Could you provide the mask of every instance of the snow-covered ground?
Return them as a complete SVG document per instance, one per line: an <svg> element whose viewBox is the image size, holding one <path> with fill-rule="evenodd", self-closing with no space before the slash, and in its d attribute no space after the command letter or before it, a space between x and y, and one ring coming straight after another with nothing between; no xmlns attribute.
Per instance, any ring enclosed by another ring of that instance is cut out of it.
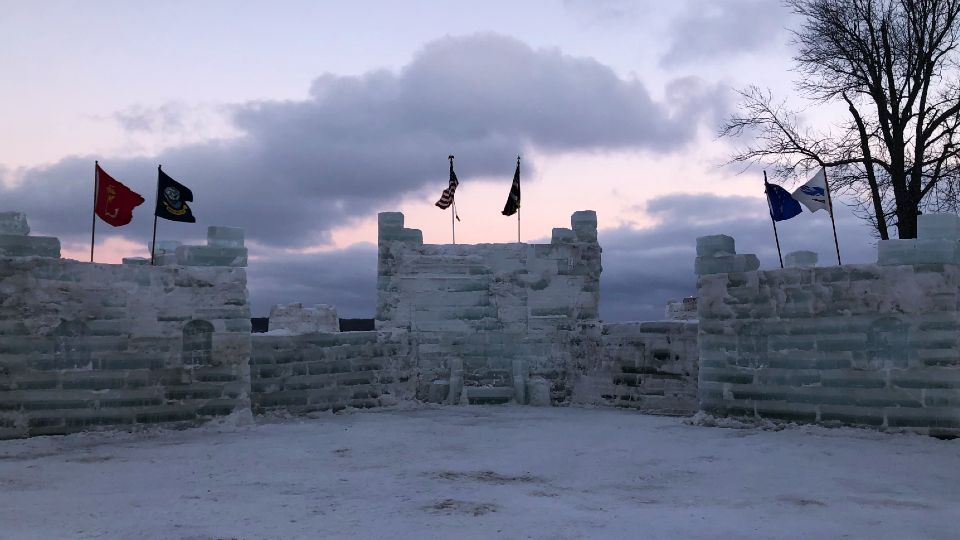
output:
<svg viewBox="0 0 960 540"><path fill-rule="evenodd" d="M169 539L415 538L419 539L560 538L873 539L955 539L960 537L960 441L944 441L916 435L890 435L861 430L794 427L779 431L699 427L677 419L603 409L466 406L321 415L311 419L267 420L254 425L140 433L102 433L0 442L0 537L16 539L98 538Z"/></svg>

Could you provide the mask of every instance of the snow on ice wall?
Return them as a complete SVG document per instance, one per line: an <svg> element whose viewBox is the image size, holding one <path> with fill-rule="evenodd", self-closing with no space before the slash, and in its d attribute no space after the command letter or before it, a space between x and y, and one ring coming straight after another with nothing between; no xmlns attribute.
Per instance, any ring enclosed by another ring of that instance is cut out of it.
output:
<svg viewBox="0 0 960 540"><path fill-rule="evenodd" d="M735 254L733 238L723 236L699 238L697 245L700 363L699 397L702 409L712 413L766 417L812 422L870 425L885 428L907 428L930 433L960 433L960 218L952 215L921 215L918 240L880 240L878 264L796 268L759 271L756 256Z"/></svg>
<svg viewBox="0 0 960 540"><path fill-rule="evenodd" d="M192 423L249 407L250 323L245 270L241 267L207 267L92 264L60 259L57 239L32 240L8 213L0 215L0 297L0 438L66 433L102 426L124 426L162 422ZM10 241L11 232L21 237ZM18 246L13 253L6 246Z"/></svg>
<svg viewBox="0 0 960 540"><path fill-rule="evenodd" d="M376 318L378 331L411 333L412 350L420 376L417 395L446 403L500 401L543 404L569 401L573 375L599 365L600 329L598 318L600 264L601 249L597 241L597 220L593 210L573 213L570 229L554 229L551 244L424 245L420 230L404 228L404 215L397 212L379 213L378 304Z"/></svg>

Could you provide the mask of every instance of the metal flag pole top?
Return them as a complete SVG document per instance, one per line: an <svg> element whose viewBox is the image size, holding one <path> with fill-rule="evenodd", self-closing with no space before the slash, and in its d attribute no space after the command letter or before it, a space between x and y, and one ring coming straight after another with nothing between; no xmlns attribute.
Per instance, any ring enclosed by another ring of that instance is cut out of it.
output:
<svg viewBox="0 0 960 540"><path fill-rule="evenodd" d="M96 212L97 196L99 176L99 170L98 161L95 161L95 185L93 201L92 230L91 228L91 239L90 262L92 263L94 260L95 228L96 222Z"/></svg>
<svg viewBox="0 0 960 540"><path fill-rule="evenodd" d="M768 184L766 171L764 171L765 194L767 198L768 204L768 208L770 208L770 215L773 226L775 237L776 247L777 245L778 256L781 268L785 268L784 267L779 241L776 224L776 220L774 219L772 207L770 207L770 197L767 188Z"/></svg>
<svg viewBox="0 0 960 540"><path fill-rule="evenodd" d="M831 192L825 166L822 166L824 177L824 183L827 196L828 208L828 212L830 216L835 244L838 265L842 265L841 261L834 216L833 211Z"/></svg>
<svg viewBox="0 0 960 540"><path fill-rule="evenodd" d="M155 253L156 243L157 219L156 208L159 200L160 178L159 174L161 170L161 165L158 165L158 174L157 189L155 199L155 209L154 216L153 233L151 245L151 265L155 265Z"/></svg>

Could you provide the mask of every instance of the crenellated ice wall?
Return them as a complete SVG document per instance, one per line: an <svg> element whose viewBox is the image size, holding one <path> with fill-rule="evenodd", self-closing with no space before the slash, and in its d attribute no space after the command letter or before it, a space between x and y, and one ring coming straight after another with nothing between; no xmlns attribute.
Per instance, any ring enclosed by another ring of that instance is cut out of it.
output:
<svg viewBox="0 0 960 540"><path fill-rule="evenodd" d="M733 238L721 236L699 238L697 244L698 299L700 360L699 395L701 407L711 413L776 418L810 422L865 425L886 428L905 428L932 433L960 434L960 218L953 215L921 215L918 239L879 241L878 264L813 267L816 258L801 254L787 259L797 267L760 271L755 255L736 255Z"/></svg>
<svg viewBox="0 0 960 540"><path fill-rule="evenodd" d="M66 433L104 426L126 427L156 423L195 424L207 418L249 409L250 314L244 267L148 266L137 260L135 264L93 264L59 258L59 242L54 238L31 237L22 213L0 213L0 438Z"/></svg>
<svg viewBox="0 0 960 540"><path fill-rule="evenodd" d="M554 229L551 244L423 245L421 231L404 227L402 213L380 213L377 332L339 333L320 319L336 320L331 307L305 308L299 304L276 306L271 314L269 333L254 335L251 365L253 406L256 412L283 409L297 412L386 405L406 398L448 404L513 402L536 405L576 403L628 407L650 412L684 414L696 411L696 321L602 324L598 320L600 256L594 212L576 212L569 229ZM675 317L689 319L689 298Z"/></svg>
<svg viewBox="0 0 960 540"><path fill-rule="evenodd" d="M172 241L158 241L155 266L145 257L126 258L123 265L92 264L60 259L58 239L32 236L22 213L0 213L0 438L66 433L102 427L128 427L153 423L196 424L214 416L242 412L338 410L347 407L376 407L413 399L450 404L511 402L536 405L579 403L620 406L661 413L690 413L695 409L696 321L603 324L598 320L600 256L595 212L574 212L570 228L554 229L550 244L423 245L421 232L403 227L402 213L380 214L377 331L339 333L335 307L294 304L274 306L269 333L251 336L245 269L247 254L241 229L210 227L206 246L184 246ZM690 299L669 312L677 319L690 318Z"/></svg>
<svg viewBox="0 0 960 540"><path fill-rule="evenodd" d="M404 214L393 212L379 214L379 237L377 330L384 332L410 332L414 359L419 368L418 395L449 403L500 401L541 404L569 402L574 375L599 365L600 327L598 316L601 248L598 243L596 214L590 210L572 214L570 229L554 229L551 244L525 244L435 245L423 244L421 231L404 227Z"/></svg>

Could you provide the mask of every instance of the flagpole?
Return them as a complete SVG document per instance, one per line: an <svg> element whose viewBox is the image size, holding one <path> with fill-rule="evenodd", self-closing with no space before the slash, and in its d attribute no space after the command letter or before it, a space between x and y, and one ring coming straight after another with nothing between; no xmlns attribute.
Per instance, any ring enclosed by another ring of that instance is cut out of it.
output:
<svg viewBox="0 0 960 540"><path fill-rule="evenodd" d="M774 219L772 209L770 213L771 220L773 227L780 265L782 270L784 267L781 250L778 235L776 224L776 220ZM765 193L767 197L768 207L770 206L770 201L769 194L767 194L767 184L768 186L766 170L764 173Z"/></svg>
<svg viewBox="0 0 960 540"><path fill-rule="evenodd" d="M520 226L520 207L518 203L517 210L517 217L518 239L518 243L521 243ZM520 160L520 156L518 154L517 160L517 164L518 170L519 172Z"/></svg>
<svg viewBox="0 0 960 540"><path fill-rule="evenodd" d="M97 196L99 176L99 170L98 161L95 160L95 185L93 201L93 213L92 217L91 240L90 262L92 263L94 260L95 228L96 222L96 212Z"/></svg>
<svg viewBox="0 0 960 540"><path fill-rule="evenodd" d="M154 216L153 233L151 245L151 266L155 265L155 255L156 239L157 223L156 206L158 202L159 196L159 173L161 170L161 165L158 165L158 174L157 189L155 197L155 209Z"/></svg>
<svg viewBox="0 0 960 540"><path fill-rule="evenodd" d="M833 210L831 193L826 171L826 167L822 166L824 177L824 182L827 195L828 207L828 211L830 215L834 238L838 265L841 265L840 253L834 217Z"/></svg>

